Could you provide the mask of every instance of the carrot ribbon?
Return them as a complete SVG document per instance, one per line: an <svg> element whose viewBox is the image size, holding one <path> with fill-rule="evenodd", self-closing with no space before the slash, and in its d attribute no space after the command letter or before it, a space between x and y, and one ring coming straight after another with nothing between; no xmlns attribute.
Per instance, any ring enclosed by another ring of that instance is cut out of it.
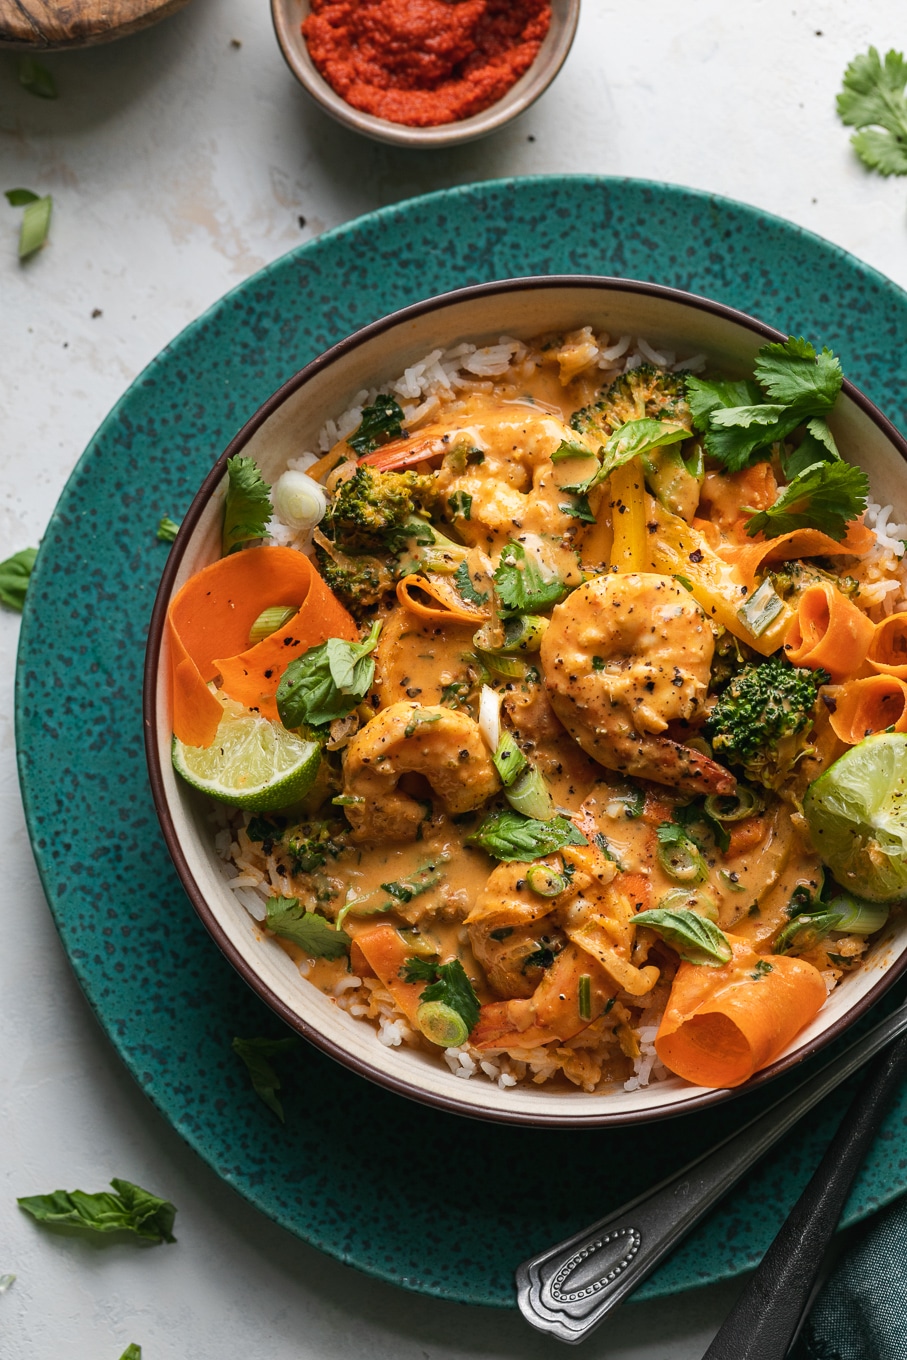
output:
<svg viewBox="0 0 907 1360"><path fill-rule="evenodd" d="M480 624L489 617L489 609L472 607L463 601L454 587L442 579L434 579L413 573L401 579L396 586L397 599L405 609L423 619L441 623L458 622Z"/></svg>
<svg viewBox="0 0 907 1360"><path fill-rule="evenodd" d="M831 727L839 739L853 746L873 733L892 729L897 732L907 731L907 682L893 675L878 674L849 682L835 698L835 708L829 719Z"/></svg>
<svg viewBox="0 0 907 1360"><path fill-rule="evenodd" d="M846 537L839 542L815 529L799 529L772 539L738 545L724 543L718 550L720 556L738 567L748 588L753 589L760 568L763 564L814 556L865 555L876 541L874 532L857 519L848 524Z"/></svg>
<svg viewBox="0 0 907 1360"><path fill-rule="evenodd" d="M186 746L206 747L213 743L224 708L208 687L219 674L222 694L275 721L279 720L274 696L285 668L301 653L333 636L352 641L358 637L357 626L303 554L292 548L264 546L239 552L211 564L192 576L173 597L167 614L167 631L170 643L173 731ZM272 606L295 607L297 612L284 627L250 648L249 631L261 612Z"/></svg>
<svg viewBox="0 0 907 1360"><path fill-rule="evenodd" d="M784 652L792 665L814 669L825 668L836 684L857 673L862 665L875 632L875 626L864 613L829 582L823 581L811 586L799 597L796 614L789 627L784 642Z"/></svg>
<svg viewBox="0 0 907 1360"><path fill-rule="evenodd" d="M757 955L748 942L728 934L733 952L732 960L718 969L683 962L679 967L655 1041L658 1057L673 1073L696 1085L712 1088L737 1087L774 1061L820 1010L826 998L826 986L818 970L806 961L788 955L764 957Z"/></svg>
<svg viewBox="0 0 907 1360"><path fill-rule="evenodd" d="M869 647L866 658L870 665L877 671L907 681L907 611L891 615L876 625L875 632Z"/></svg>

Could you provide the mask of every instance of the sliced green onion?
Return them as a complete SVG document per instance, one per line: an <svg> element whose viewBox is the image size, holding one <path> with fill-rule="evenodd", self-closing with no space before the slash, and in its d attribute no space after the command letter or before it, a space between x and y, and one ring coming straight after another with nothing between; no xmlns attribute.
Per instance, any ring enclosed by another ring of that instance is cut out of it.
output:
<svg viewBox="0 0 907 1360"><path fill-rule="evenodd" d="M843 933L868 936L883 928L887 921L889 913L889 905L871 902L860 899L846 892L840 892L828 904L828 912L837 912L840 918L839 923L834 929Z"/></svg>
<svg viewBox="0 0 907 1360"><path fill-rule="evenodd" d="M704 810L710 816L719 822L733 822L744 819L763 809L765 801L752 788L739 784L734 794L726 795L710 795L705 799Z"/></svg>
<svg viewBox="0 0 907 1360"><path fill-rule="evenodd" d="M766 578L756 592L737 611L737 616L744 624L753 637L759 637L784 609L784 603L773 587L770 579Z"/></svg>
<svg viewBox="0 0 907 1360"><path fill-rule="evenodd" d="M264 609L253 623L250 629L248 642L250 647L255 645L278 631L295 616L298 610L288 606L275 606Z"/></svg>
<svg viewBox="0 0 907 1360"><path fill-rule="evenodd" d="M550 792L544 779L537 767L531 764L510 788L505 789L505 796L512 807L518 812L536 821L551 821L557 814Z"/></svg>
<svg viewBox="0 0 907 1360"><path fill-rule="evenodd" d="M719 917L718 906L711 894L705 891L690 891L680 888L670 890L659 898L656 909L663 910L691 910L717 924Z"/></svg>
<svg viewBox="0 0 907 1360"><path fill-rule="evenodd" d="M728 889L733 892L743 892L746 890L744 885L740 883L737 877L725 870L719 870L719 877Z"/></svg>
<svg viewBox="0 0 907 1360"><path fill-rule="evenodd" d="M526 880L531 890L541 896L548 898L556 897L566 889L568 885L566 877L549 866L544 864L533 864L526 873Z"/></svg>
<svg viewBox="0 0 907 1360"><path fill-rule="evenodd" d="M327 497L323 487L305 473L296 469L289 469L278 478L271 490L271 499L275 514L285 524L299 533L314 528L321 520L327 511Z"/></svg>
<svg viewBox="0 0 907 1360"><path fill-rule="evenodd" d="M523 660L516 657L485 650L476 645L476 655L480 661L490 673L509 679L522 679L526 674L526 664Z"/></svg>
<svg viewBox="0 0 907 1360"><path fill-rule="evenodd" d="M527 770L529 763L510 731L504 730L500 735L497 747L492 756L493 762L505 788L511 786L522 773Z"/></svg>
<svg viewBox="0 0 907 1360"><path fill-rule="evenodd" d="M499 655L511 655L528 652L538 652L542 639L550 621L543 616L535 615L513 616L500 624L487 623L474 634L475 645L484 651Z"/></svg>
<svg viewBox="0 0 907 1360"><path fill-rule="evenodd" d="M419 931L413 928L398 928L398 933L406 945L411 955L425 959L436 960L439 956L437 945L428 939Z"/></svg>
<svg viewBox="0 0 907 1360"><path fill-rule="evenodd" d="M592 1020L591 975L581 974L578 981L578 1010L579 1018L586 1021Z"/></svg>
<svg viewBox="0 0 907 1360"><path fill-rule="evenodd" d="M480 692L478 724L483 738L488 748L492 752L496 751L500 740L501 732L500 714L502 701L502 696L490 686L483 685Z"/></svg>
<svg viewBox="0 0 907 1360"><path fill-rule="evenodd" d="M803 913L796 916L777 936L773 945L773 953L778 954L785 954L796 948L799 951L809 951L831 932L838 929L840 918L837 912L823 911L812 913Z"/></svg>
<svg viewBox="0 0 907 1360"><path fill-rule="evenodd" d="M422 1034L433 1043L443 1048L458 1047L468 1039L469 1029L461 1015L451 1006L441 1001L431 1001L420 1004L415 1013L415 1021Z"/></svg>
<svg viewBox="0 0 907 1360"><path fill-rule="evenodd" d="M663 839L659 833L656 852L658 861L665 873L677 882L683 884L692 884L704 881L708 873L708 866L700 850L693 841L681 833L675 833L668 839ZM658 833L663 830L659 826Z"/></svg>

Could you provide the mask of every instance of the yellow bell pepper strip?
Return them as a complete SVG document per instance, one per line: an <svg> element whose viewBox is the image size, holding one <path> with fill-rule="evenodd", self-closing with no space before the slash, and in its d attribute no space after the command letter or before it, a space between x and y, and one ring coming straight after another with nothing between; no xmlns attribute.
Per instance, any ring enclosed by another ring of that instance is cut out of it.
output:
<svg viewBox="0 0 907 1360"><path fill-rule="evenodd" d="M646 500L643 473L639 458L635 457L610 473L610 482L613 536L610 565L620 572L640 572L646 569L647 559Z"/></svg>

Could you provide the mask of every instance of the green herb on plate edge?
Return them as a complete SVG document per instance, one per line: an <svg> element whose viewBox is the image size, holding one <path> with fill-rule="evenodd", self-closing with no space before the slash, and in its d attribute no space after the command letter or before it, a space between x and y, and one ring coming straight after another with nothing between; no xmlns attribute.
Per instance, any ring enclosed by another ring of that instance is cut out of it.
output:
<svg viewBox="0 0 907 1360"><path fill-rule="evenodd" d="M37 548L26 548L0 563L0 602L12 609L22 612L29 582L37 555Z"/></svg>
<svg viewBox="0 0 907 1360"><path fill-rule="evenodd" d="M246 1066L254 1090L283 1123L285 1119L283 1107L276 1093L281 1087L281 1081L269 1059L296 1047L299 1041L293 1037L274 1039L259 1037L247 1039L237 1037L232 1042L233 1050Z"/></svg>
<svg viewBox="0 0 907 1360"><path fill-rule="evenodd" d="M176 1211L173 1204L123 1179L113 1178L110 1183L115 1193L104 1191L93 1194L75 1190L71 1192L59 1190L43 1195L19 1197L16 1203L40 1223L52 1226L69 1227L90 1233L105 1234L124 1231L154 1242L176 1242L172 1232Z"/></svg>

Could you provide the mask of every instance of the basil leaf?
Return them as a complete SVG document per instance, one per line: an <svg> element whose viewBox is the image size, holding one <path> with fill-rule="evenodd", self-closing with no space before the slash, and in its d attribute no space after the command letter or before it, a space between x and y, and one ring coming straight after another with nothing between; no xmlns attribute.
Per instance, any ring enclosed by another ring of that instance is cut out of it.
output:
<svg viewBox="0 0 907 1360"><path fill-rule="evenodd" d="M59 1190L43 1195L18 1198L17 1204L39 1222L54 1226L64 1226L91 1233L130 1232L141 1238L157 1242L175 1242L172 1231L176 1210L172 1204L125 1180L114 1178L110 1182L115 1192L86 1193L79 1190L68 1192Z"/></svg>
<svg viewBox="0 0 907 1360"><path fill-rule="evenodd" d="M283 1107L276 1093L281 1087L281 1081L269 1059L277 1054L286 1052L296 1047L299 1041L292 1037L273 1039L259 1037L247 1039L235 1037L232 1042L232 1049L246 1066L254 1090L283 1123L285 1119Z"/></svg>
<svg viewBox="0 0 907 1360"><path fill-rule="evenodd" d="M429 984L420 995L420 1003L441 1002L450 1007L461 1017L470 1033L479 1020L480 1006L475 990L459 960L455 958L447 963L433 963L418 956L405 961L400 976L406 981L412 983L426 980Z"/></svg>
<svg viewBox="0 0 907 1360"><path fill-rule="evenodd" d="M691 438L691 432L683 426L677 427L652 418L643 418L623 423L608 439L603 450L603 459L598 479L603 478L636 456Z"/></svg>
<svg viewBox="0 0 907 1360"><path fill-rule="evenodd" d="M511 810L505 810L488 816L478 828L466 838L466 843L478 846L498 860L509 862L517 861L528 862L555 852L569 845L589 844L573 823L562 816L557 816L548 821L531 819Z"/></svg>
<svg viewBox="0 0 907 1360"><path fill-rule="evenodd" d="M338 930L323 917L301 905L297 898L273 897L268 900L266 925L274 933L297 944L313 957L338 958L348 952L351 942L350 938L343 930Z"/></svg>
<svg viewBox="0 0 907 1360"><path fill-rule="evenodd" d="M636 913L634 924L643 926L656 932L677 952L682 960L698 965L719 967L730 961L732 954L731 946L725 934L709 919L690 909L655 909Z"/></svg>
<svg viewBox="0 0 907 1360"><path fill-rule="evenodd" d="M18 67L18 76L20 84L31 93L39 97L47 99L56 99L58 95L55 79L49 70L30 57L23 56L19 58Z"/></svg>
<svg viewBox="0 0 907 1360"><path fill-rule="evenodd" d="M169 543L174 541L181 525L166 515L160 519L156 533L156 538L160 541Z"/></svg>
<svg viewBox="0 0 907 1360"><path fill-rule="evenodd" d="M377 644L382 624L375 620L367 639L358 643L351 643L338 639L331 639L308 650L289 664L277 689L276 699L279 715L285 727L293 729L305 726L318 727L348 715L368 693L374 676L375 664L370 654Z"/></svg>
<svg viewBox="0 0 907 1360"><path fill-rule="evenodd" d="M8 607L21 612L23 608L27 589L37 556L37 549L27 547L0 563L0 601Z"/></svg>
<svg viewBox="0 0 907 1360"><path fill-rule="evenodd" d="M141 1346L135 1343L130 1343L120 1358L120 1360L142 1360L142 1351Z"/></svg>
<svg viewBox="0 0 907 1360"><path fill-rule="evenodd" d="M505 545L494 573L494 579L503 615L538 613L552 606L569 593L569 587L557 576L546 579L535 559L527 553L521 544L511 542Z"/></svg>
<svg viewBox="0 0 907 1360"><path fill-rule="evenodd" d="M225 498L222 539L223 556L227 556L254 542L267 536L267 525L272 513L270 497L271 488L264 480L253 458L237 455L227 460L226 468L228 480Z"/></svg>
<svg viewBox="0 0 907 1360"><path fill-rule="evenodd" d="M363 408L361 421L356 431L348 437L347 443L360 455L372 452L378 447L394 439L406 435L403 426L404 413L395 399L388 394L380 394L374 403Z"/></svg>
<svg viewBox="0 0 907 1360"><path fill-rule="evenodd" d="M28 258L44 245L48 235L52 211L52 195L47 195L29 202L25 208L21 223L18 250L20 260Z"/></svg>

